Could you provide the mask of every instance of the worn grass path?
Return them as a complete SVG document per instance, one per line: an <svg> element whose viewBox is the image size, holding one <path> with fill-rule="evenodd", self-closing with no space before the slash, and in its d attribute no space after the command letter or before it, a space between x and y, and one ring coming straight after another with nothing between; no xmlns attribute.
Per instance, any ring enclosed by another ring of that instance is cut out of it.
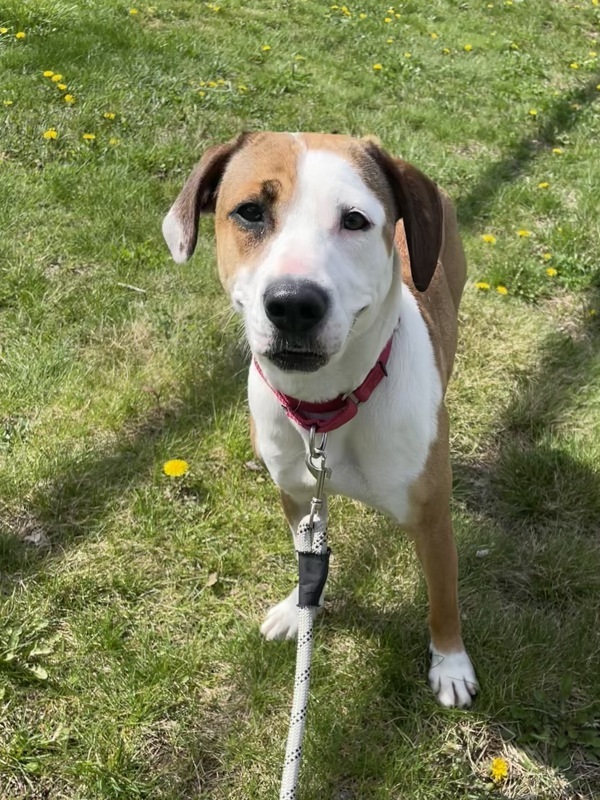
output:
<svg viewBox="0 0 600 800"><path fill-rule="evenodd" d="M461 597L466 639L484 689L472 713L439 709L426 686L426 596L411 546L387 521L351 502L335 501L332 508L333 571L328 612L319 624L302 800L444 800L492 798L600 798L600 284L599 273L600 9L597 0L432 1L336 6L311 0L209 3L173 0L133 8L115 0L4 0L0 7L0 792L1 799L273 798L277 792L292 685L294 647L261 642L257 627L267 607L289 591L296 569L273 487L263 473L251 469L245 400L246 355L214 270L212 222L205 219L198 253L184 268L172 265L160 235L160 221L202 148L246 128L376 133L390 150L412 161L441 183L457 201L471 272L462 310L462 340L450 394L455 491L453 511L461 562ZM192 468L183 480L162 474L164 460L185 458ZM508 778L492 782L492 758L508 762Z"/></svg>

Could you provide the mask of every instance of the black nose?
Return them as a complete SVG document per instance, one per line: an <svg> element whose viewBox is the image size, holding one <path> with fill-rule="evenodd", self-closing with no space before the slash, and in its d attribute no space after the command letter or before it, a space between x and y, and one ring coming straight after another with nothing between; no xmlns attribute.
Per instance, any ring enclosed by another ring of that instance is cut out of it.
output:
<svg viewBox="0 0 600 800"><path fill-rule="evenodd" d="M302 334L306 333L318 325L326 314L329 304L328 296L322 288L315 283L306 281L294 282L287 280L273 282L267 289L264 296L264 305L267 316L277 329L286 333Z"/></svg>

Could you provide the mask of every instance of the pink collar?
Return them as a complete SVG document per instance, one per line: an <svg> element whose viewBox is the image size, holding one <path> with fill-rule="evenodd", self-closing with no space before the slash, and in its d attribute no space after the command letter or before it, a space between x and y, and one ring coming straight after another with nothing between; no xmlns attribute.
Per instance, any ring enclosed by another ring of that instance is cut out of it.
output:
<svg viewBox="0 0 600 800"><path fill-rule="evenodd" d="M267 381L256 359L254 359L254 364L259 374L271 389L280 402L288 417L304 429L309 430L314 427L317 433L327 433L337 429L352 419L357 413L359 404L366 402L382 380L387 376L386 366L391 352L393 335L387 343L374 367L370 371L364 381L353 391L323 403L316 403L299 400L275 390ZM306 417L306 413L317 414L336 412L329 419Z"/></svg>

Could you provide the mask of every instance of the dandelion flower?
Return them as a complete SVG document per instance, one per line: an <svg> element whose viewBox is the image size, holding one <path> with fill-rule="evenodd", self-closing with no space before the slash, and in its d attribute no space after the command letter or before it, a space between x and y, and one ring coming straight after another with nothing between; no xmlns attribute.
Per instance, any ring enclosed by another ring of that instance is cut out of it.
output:
<svg viewBox="0 0 600 800"><path fill-rule="evenodd" d="M388 44L392 44L394 41L394 39L393 38L389 38L386 40Z"/></svg>
<svg viewBox="0 0 600 800"><path fill-rule="evenodd" d="M518 236L522 238L526 238L530 236L531 232L525 229L520 229L518 232Z"/></svg>
<svg viewBox="0 0 600 800"><path fill-rule="evenodd" d="M504 296L508 294L508 289L503 285L497 285L496 290L499 294Z"/></svg>
<svg viewBox="0 0 600 800"><path fill-rule="evenodd" d="M26 38L26 33L22 31L15 33L15 38L19 40L22 40Z"/></svg>
<svg viewBox="0 0 600 800"><path fill-rule="evenodd" d="M485 243L494 244L497 242L496 237L492 234L483 234L481 238Z"/></svg>
<svg viewBox="0 0 600 800"><path fill-rule="evenodd" d="M218 84L216 81L209 81L206 85L210 88L217 88Z"/></svg>
<svg viewBox="0 0 600 800"><path fill-rule="evenodd" d="M116 114L113 112L104 112L103 117L104 119L112 121L116 118Z"/></svg>
<svg viewBox="0 0 600 800"><path fill-rule="evenodd" d="M430 35L431 39L435 40L439 38L439 36L437 33L433 32L431 32Z"/></svg>
<svg viewBox="0 0 600 800"><path fill-rule="evenodd" d="M500 782L504 780L508 775L508 763L505 759L501 758L494 758L491 765L490 771L492 779L496 782Z"/></svg>
<svg viewBox="0 0 600 800"><path fill-rule="evenodd" d="M520 49L518 44L516 43L511 43L510 48L515 51Z"/></svg>
<svg viewBox="0 0 600 800"><path fill-rule="evenodd" d="M96 139L96 135L92 133L85 133L81 136L85 141L89 141L91 142L95 140Z"/></svg>
<svg viewBox="0 0 600 800"><path fill-rule="evenodd" d="M471 52L473 48L471 44L466 44L463 49L467 52Z"/></svg>
<svg viewBox="0 0 600 800"><path fill-rule="evenodd" d="M538 113L539 112L535 109L530 109L528 113L529 113L529 115L533 117L537 117Z"/></svg>
<svg viewBox="0 0 600 800"><path fill-rule="evenodd" d="M575 70L579 69L579 65L577 62L573 62L569 64L570 68Z"/></svg>
<svg viewBox="0 0 600 800"><path fill-rule="evenodd" d="M412 56L413 55L409 52L406 52L403 54L405 58L411 58Z"/></svg>
<svg viewBox="0 0 600 800"><path fill-rule="evenodd" d="M241 93L245 93L248 91L248 87L247 86L243 84L239 84L237 87L238 91Z"/></svg>
<svg viewBox="0 0 600 800"><path fill-rule="evenodd" d="M4 27L1 27L0 30L0 34L6 34L8 32L8 28Z"/></svg>
<svg viewBox="0 0 600 800"><path fill-rule="evenodd" d="M202 90L201 89L198 93L198 95L200 98L204 98L206 96L206 92Z"/></svg>
<svg viewBox="0 0 600 800"><path fill-rule="evenodd" d="M388 24L392 22L392 19L390 17L386 17L383 22Z"/></svg>
<svg viewBox="0 0 600 800"><path fill-rule="evenodd" d="M359 19L362 20L366 19L367 18L367 14L365 13L360 13L359 15Z"/></svg>
<svg viewBox="0 0 600 800"><path fill-rule="evenodd" d="M51 128L47 130L42 134L43 138L48 140L52 139L56 139L58 135L56 130L55 128Z"/></svg>
<svg viewBox="0 0 600 800"><path fill-rule="evenodd" d="M186 474L189 470L189 464L185 460L179 459L171 459L163 464L163 470L164 474L170 477L180 477Z"/></svg>
<svg viewBox="0 0 600 800"><path fill-rule="evenodd" d="M596 85L596 90L600 91L600 83Z"/></svg>
<svg viewBox="0 0 600 800"><path fill-rule="evenodd" d="M556 155L562 154L564 152L562 148L558 147L556 147L552 149L552 153Z"/></svg>
<svg viewBox="0 0 600 800"><path fill-rule="evenodd" d="M442 53L446 55L447 55L451 53L451 50L449 48L445 47L442 49Z"/></svg>
<svg viewBox="0 0 600 800"><path fill-rule="evenodd" d="M4 101L3 99L3 105L8 107L9 106L13 105L13 101L9 99L5 99Z"/></svg>
<svg viewBox="0 0 600 800"><path fill-rule="evenodd" d="M546 252L542 254L542 259L545 261L549 261L552 259L552 255L550 252Z"/></svg>
<svg viewBox="0 0 600 800"><path fill-rule="evenodd" d="M119 139L115 137L111 137L109 140L109 145L114 146L116 146L120 144L120 140Z"/></svg>
<svg viewBox="0 0 600 800"><path fill-rule="evenodd" d="M47 78L49 78L53 77L54 73L52 70L47 70L43 72L43 76Z"/></svg>
<svg viewBox="0 0 600 800"><path fill-rule="evenodd" d="M267 44L265 44L261 46L261 49L263 52L267 52L271 50L271 46Z"/></svg>
<svg viewBox="0 0 600 800"><path fill-rule="evenodd" d="M555 277L558 273L556 268L552 267L548 267L545 271L547 276L550 277Z"/></svg>
<svg viewBox="0 0 600 800"><path fill-rule="evenodd" d="M51 80L56 83L57 83L63 80L63 75L59 74L53 73L51 77Z"/></svg>
<svg viewBox="0 0 600 800"><path fill-rule="evenodd" d="M75 103L75 97L71 94L65 94L63 98L66 103L71 105Z"/></svg>
<svg viewBox="0 0 600 800"><path fill-rule="evenodd" d="M129 10L129 14L132 16L134 16L138 14L139 13L138 9L134 8L132 8Z"/></svg>
<svg viewBox="0 0 600 800"><path fill-rule="evenodd" d="M595 51L589 51L588 55L589 57L594 59L597 58L597 52Z"/></svg>
<svg viewBox="0 0 600 800"><path fill-rule="evenodd" d="M488 291L490 288L490 284L486 282L482 281L478 281L475 285L478 290L484 291Z"/></svg>
<svg viewBox="0 0 600 800"><path fill-rule="evenodd" d="M538 183L538 188L543 189L548 189L550 184L548 184L550 183L545 181L543 182Z"/></svg>
<svg viewBox="0 0 600 800"><path fill-rule="evenodd" d="M383 68L381 63L377 63L373 65L373 70L377 71L381 71Z"/></svg>

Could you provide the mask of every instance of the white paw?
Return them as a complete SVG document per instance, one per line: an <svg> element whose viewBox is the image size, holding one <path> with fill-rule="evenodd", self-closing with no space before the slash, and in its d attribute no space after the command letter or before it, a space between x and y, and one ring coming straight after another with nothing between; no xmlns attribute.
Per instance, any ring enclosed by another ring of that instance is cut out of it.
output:
<svg viewBox="0 0 600 800"><path fill-rule="evenodd" d="M472 664L466 651L451 653L446 655L436 650L431 645L431 665L428 676L430 685L436 695L439 702L442 706L464 708L470 706L474 697L478 691L478 684Z"/></svg>
<svg viewBox="0 0 600 800"><path fill-rule="evenodd" d="M274 606L269 610L260 629L261 633L267 640L282 639L293 639L297 636L298 622L298 588L296 587L285 599ZM318 613L320 609L314 609L313 614L313 620Z"/></svg>

